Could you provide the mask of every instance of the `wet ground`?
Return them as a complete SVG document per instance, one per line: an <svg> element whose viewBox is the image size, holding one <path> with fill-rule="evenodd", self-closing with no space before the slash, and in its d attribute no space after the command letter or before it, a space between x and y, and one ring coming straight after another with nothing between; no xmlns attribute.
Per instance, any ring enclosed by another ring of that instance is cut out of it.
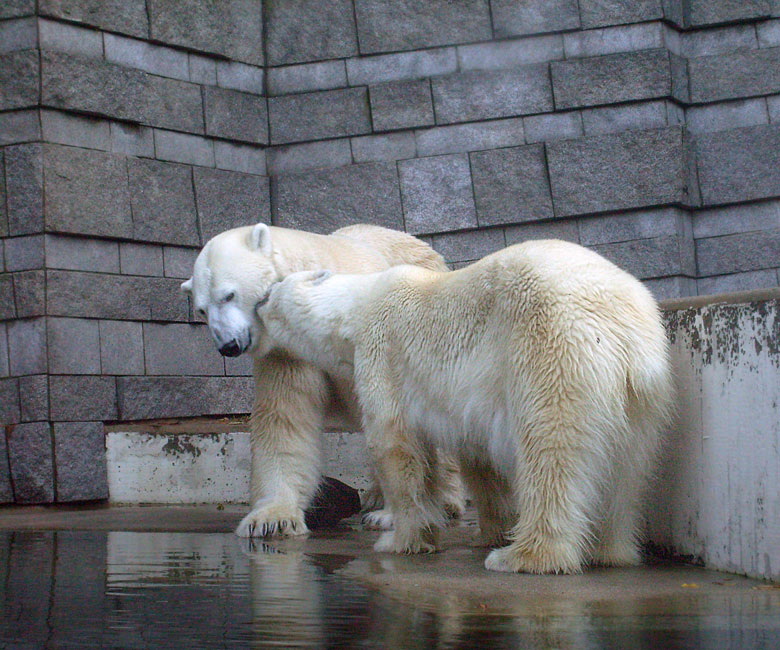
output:
<svg viewBox="0 0 780 650"><path fill-rule="evenodd" d="M630 570L595 569L578 576L533 576L490 573L481 567L486 550L472 546L473 520L446 531L441 553L410 558L375 554L370 547L377 534L348 527L317 534L304 540L252 544L230 534L244 509L208 506L168 508L0 508L0 648L487 648L692 648L780 648L780 590L774 585L682 565L653 563Z"/></svg>

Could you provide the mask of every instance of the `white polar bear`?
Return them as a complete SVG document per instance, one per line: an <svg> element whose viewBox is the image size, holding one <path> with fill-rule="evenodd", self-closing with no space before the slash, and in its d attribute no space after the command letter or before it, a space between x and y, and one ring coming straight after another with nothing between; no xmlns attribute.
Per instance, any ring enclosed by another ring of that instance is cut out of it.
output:
<svg viewBox="0 0 780 650"><path fill-rule="evenodd" d="M351 273L375 272L397 264L412 264L443 272L448 270L441 256L425 243L405 233L369 225L357 225L343 228L327 236L259 224L223 232L208 241L194 263L193 277L182 284L182 290L191 294L195 310L207 320L213 338L222 355L233 357L248 351L254 358L255 397L250 427L252 456L251 487L252 509L235 530L239 536L296 535L307 533L303 513L315 493L320 479L320 437L324 426L350 431L360 428L351 378L333 378L314 366L277 350L266 354L264 330L255 313L256 303L272 284L292 272L325 268ZM461 483L456 464L450 459L442 459L439 473L452 515L459 515L464 506ZM388 518L380 511L373 521L389 525Z"/></svg>
<svg viewBox="0 0 780 650"><path fill-rule="evenodd" d="M265 345L281 347L338 375L353 376L364 426L386 501L394 517L394 530L382 533L375 550L414 553L434 549L434 529L443 522L437 490L427 470L433 444L456 453L478 508L481 531L488 545L509 544L490 553L485 562L487 569L539 573L578 573L585 564L628 565L639 562L638 533L641 498L651 471L660 433L671 411L672 388L667 341L655 300L640 282L594 252L567 242L548 240L515 245L460 270L446 273L405 266L367 275L294 274L272 288L257 307L268 333Z"/></svg>

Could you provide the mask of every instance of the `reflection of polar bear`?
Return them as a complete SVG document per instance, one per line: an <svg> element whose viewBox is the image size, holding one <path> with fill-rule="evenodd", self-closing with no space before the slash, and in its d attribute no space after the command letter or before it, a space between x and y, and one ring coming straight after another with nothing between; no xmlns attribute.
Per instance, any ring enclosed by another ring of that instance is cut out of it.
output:
<svg viewBox="0 0 780 650"><path fill-rule="evenodd" d="M208 321L210 331L221 354L232 357L248 351L254 358L255 398L251 423L252 473L251 486L253 510L242 520L236 531L240 536L291 535L306 533L303 515L318 485L320 464L320 434L325 424L355 431L359 426L350 377L334 378L309 364L276 350L266 354L263 329L255 314L254 306L270 285L291 272L326 268L342 272L357 273L381 271L395 264L412 264L440 271L447 270L441 256L424 243L407 234L369 225L354 225L325 236L260 224L226 231L209 240L195 261L193 277L181 285L184 291L191 293L195 310ZM452 461L444 461L440 468L452 513L457 515L463 508L460 480Z"/></svg>
<svg viewBox="0 0 780 650"><path fill-rule="evenodd" d="M294 274L274 287L257 308L271 341L338 374L353 373L369 446L377 466L385 499L393 514L395 530L382 534L375 548L381 551L414 552L434 549L434 528L443 520L427 470L431 443L458 452L464 475L478 505L481 531L489 544L510 543L488 554L485 564L491 570L538 572L579 572L584 564L625 565L638 562L637 534L640 500L651 468L661 428L670 412L671 384L666 338L655 301L640 282L590 250L560 241L533 241L506 249L458 271L443 273L404 266L369 275Z"/></svg>

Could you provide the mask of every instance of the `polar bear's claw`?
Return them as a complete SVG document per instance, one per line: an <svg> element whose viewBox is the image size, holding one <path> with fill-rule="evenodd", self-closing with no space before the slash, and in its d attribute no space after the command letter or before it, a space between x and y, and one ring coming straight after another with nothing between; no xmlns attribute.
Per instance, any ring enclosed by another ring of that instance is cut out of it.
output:
<svg viewBox="0 0 780 650"><path fill-rule="evenodd" d="M236 529L235 534L240 537L247 538L279 536L281 537L303 535L309 532L304 520L303 511L298 508L279 505L268 505L257 508L244 517Z"/></svg>

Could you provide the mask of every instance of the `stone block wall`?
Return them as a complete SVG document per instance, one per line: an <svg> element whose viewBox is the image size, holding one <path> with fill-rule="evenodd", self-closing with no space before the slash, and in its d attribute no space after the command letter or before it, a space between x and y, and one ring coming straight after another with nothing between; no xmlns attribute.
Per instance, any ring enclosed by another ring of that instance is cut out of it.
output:
<svg viewBox="0 0 780 650"><path fill-rule="evenodd" d="M428 240L455 267L527 238L560 237L590 246L644 280L659 298L778 286L780 245L780 4L775 0L343 0L182 0L11 0L0 5L0 424L0 502L74 501L107 497L102 422L248 412L253 395L249 361L220 357L178 288L203 243L222 230L259 221L322 232L361 221L405 230Z"/></svg>

